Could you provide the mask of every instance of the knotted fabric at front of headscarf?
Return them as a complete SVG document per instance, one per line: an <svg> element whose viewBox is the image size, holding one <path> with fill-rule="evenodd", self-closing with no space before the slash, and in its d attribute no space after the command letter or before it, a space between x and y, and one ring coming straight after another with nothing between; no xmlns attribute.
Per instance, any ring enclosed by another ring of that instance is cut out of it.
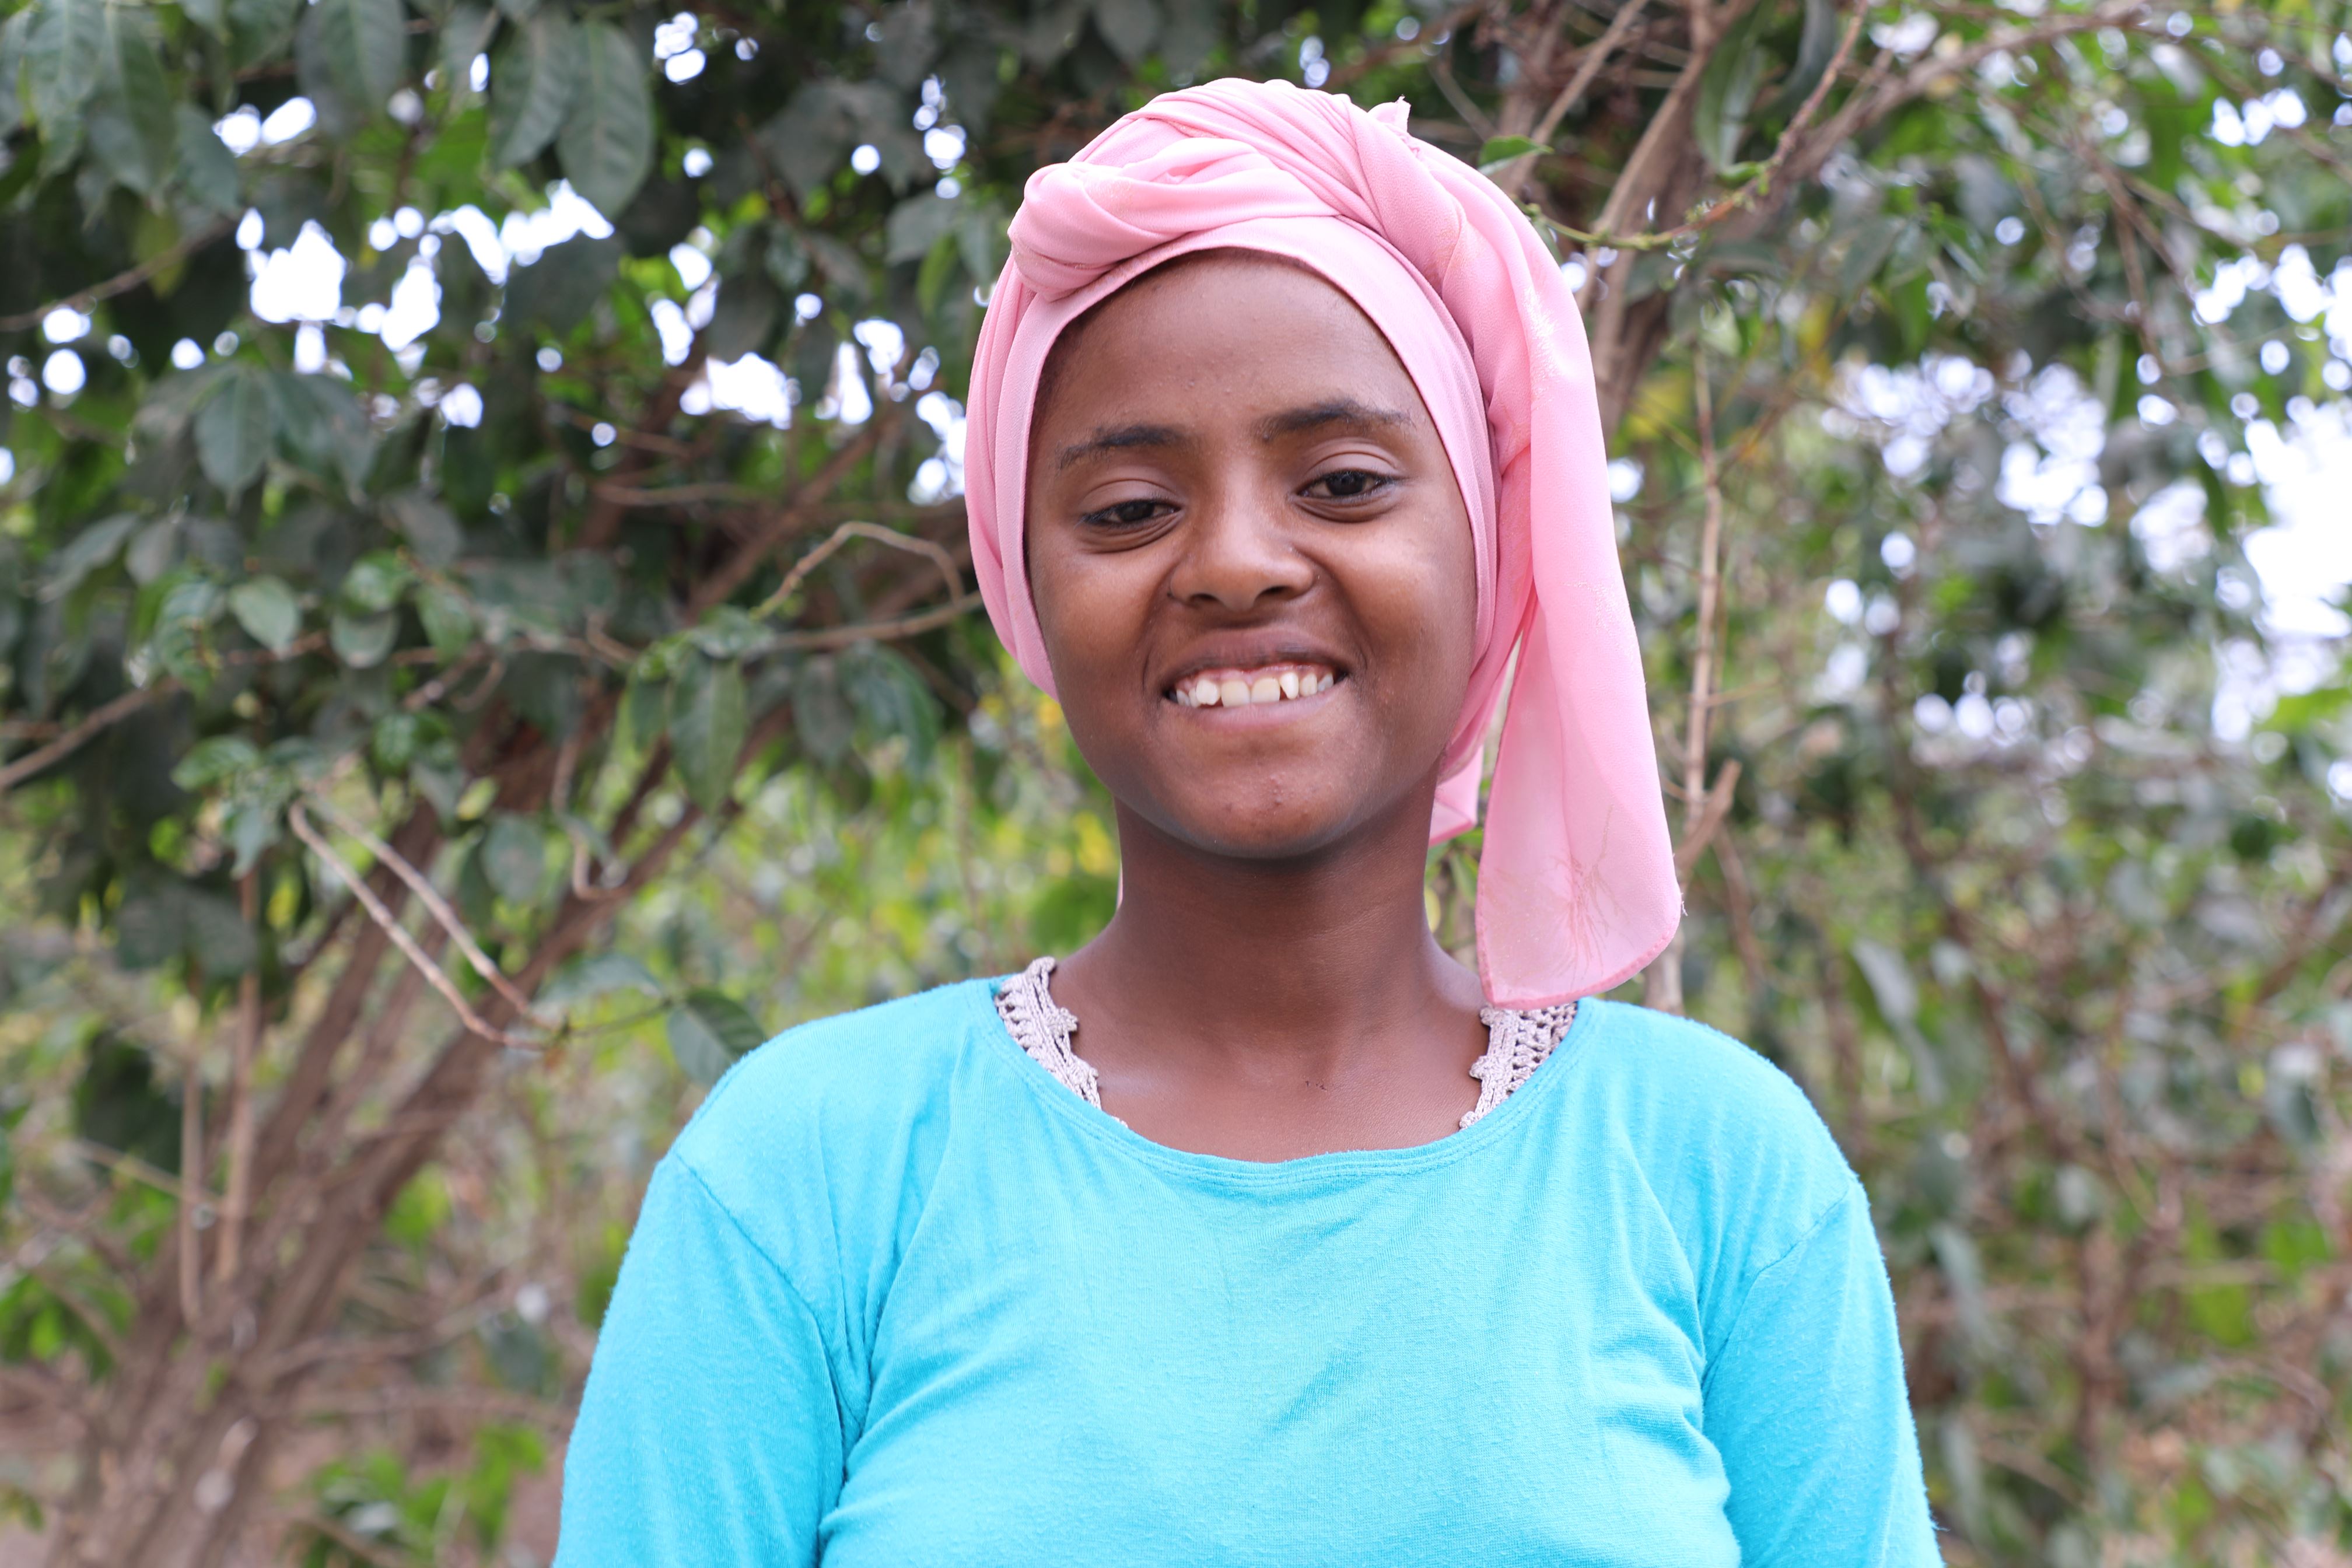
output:
<svg viewBox="0 0 2352 1568"><path fill-rule="evenodd" d="M976 573L993 624L1026 673L1049 692L1055 689L1025 574L1023 538L1031 416L1046 358L1063 328L1131 279L1175 256L1207 248L1239 248L1285 257L1315 270L1355 301L1393 346L1438 426L1473 523L1478 579L1474 676L1444 760L1432 842L1476 822L1484 736L1507 677L1510 693L1486 809L1475 921L1481 977L1491 1003L1514 1008L1547 1005L1609 989L1644 967L1670 941L1682 908L1654 762L1641 663L1619 563L1590 354L1571 295L1528 220L1479 173L1407 134L1402 103L1366 112L1340 95L1231 79L1162 96L1115 124L1073 159L1033 174L1011 229L1013 255L992 295L974 363L966 448L966 488Z"/></svg>

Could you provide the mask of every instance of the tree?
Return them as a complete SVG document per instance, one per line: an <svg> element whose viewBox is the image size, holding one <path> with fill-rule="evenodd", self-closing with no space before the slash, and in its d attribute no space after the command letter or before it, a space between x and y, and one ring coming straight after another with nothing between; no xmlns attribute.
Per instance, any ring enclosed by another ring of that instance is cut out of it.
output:
<svg viewBox="0 0 2352 1568"><path fill-rule="evenodd" d="M736 993L667 984L604 937L648 889L680 887L718 845L782 846L743 806L778 781L851 812L955 785L908 771L944 742L962 767L992 753L967 722L1003 700L964 574L955 401L1021 180L1161 87L1238 70L1413 103L1415 126L1527 200L1581 287L1620 473L1694 920L1645 994L1724 1020L1799 1074L1873 1182L1903 1290L1922 1418L1956 1557L2091 1562L2096 1541L2176 1537L2182 1561L2342 1533L2343 1047L2346 696L2340 643L2305 642L2306 689L2220 734L2201 716L2284 654L2244 555L2263 503L2242 462L2344 410L2347 237L2344 33L2307 4L2164 13L2118 2L1843 9L1832 0L1480 0L1448 9L1162 3L656 9L385 0L32 0L0 23L0 331L13 357L0 536L0 787L50 931L79 932L176 1005L29 1053L19 1140L80 1162L25 1168L8 1221L26 1264L0 1304L9 1396L73 1434L74 1480L47 1502L58 1562L218 1563L282 1508L270 1485L307 1394L383 1334L364 1289L455 1129L496 1115L500 1087L562 1071L614 997L652 991L677 1059L707 1075L763 1034ZM405 1539L313 1517L294 1536L319 1561ZM1437 871L1457 942L1475 862L1457 848ZM480 1521L522 1449L482 1448Z"/></svg>

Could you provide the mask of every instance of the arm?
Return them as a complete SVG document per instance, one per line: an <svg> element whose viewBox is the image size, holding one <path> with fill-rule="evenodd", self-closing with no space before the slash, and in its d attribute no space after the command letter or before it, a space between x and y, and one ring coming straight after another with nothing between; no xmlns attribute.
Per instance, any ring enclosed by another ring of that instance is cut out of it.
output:
<svg viewBox="0 0 2352 1568"><path fill-rule="evenodd" d="M604 1320L566 1462L558 1568L656 1568L667 1564L791 1568L815 1563L817 1523L838 1492L844 1462L842 1426L834 1380L815 1317L776 1265L752 1243L692 1169L674 1155L656 1169Z"/></svg>
<svg viewBox="0 0 2352 1568"><path fill-rule="evenodd" d="M1730 1485L1727 1511L1747 1568L1918 1568L1941 1562L1928 1512L1903 1371L1892 1296L1864 1197L1851 1184L1801 1240L1754 1276L1723 1345L1709 1362L1704 1383L1704 1428L1722 1457Z"/></svg>

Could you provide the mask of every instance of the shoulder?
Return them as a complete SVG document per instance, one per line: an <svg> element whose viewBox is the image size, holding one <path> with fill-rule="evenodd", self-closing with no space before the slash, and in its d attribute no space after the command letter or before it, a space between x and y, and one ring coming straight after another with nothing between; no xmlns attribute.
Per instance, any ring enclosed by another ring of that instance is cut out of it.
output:
<svg viewBox="0 0 2352 1568"><path fill-rule="evenodd" d="M1583 1092L1577 1097L1601 1125L1586 1130L1630 1157L1685 1237L1736 1270L1761 1266L1799 1242L1839 1204L1858 1195L1859 1184L1837 1143L1802 1089L1778 1067L1739 1041L1701 1023L1624 1004L1591 999L1580 1005L1595 1010L1573 1062Z"/></svg>
<svg viewBox="0 0 2352 1568"><path fill-rule="evenodd" d="M667 1160L688 1169L748 1232L772 1252L791 1253L790 1233L807 1231L818 1210L828 1210L822 1229L855 1222L861 1210L886 1224L908 1189L935 1165L955 1098L971 1090L973 1079L994 1080L986 1055L988 1032L998 1028L992 980L971 980L793 1028L748 1054L723 1076L675 1142Z"/></svg>
<svg viewBox="0 0 2352 1568"><path fill-rule="evenodd" d="M1590 998L1580 1006L1596 1010L1580 1053L1585 1071L1631 1124L1662 1137L1750 1147L1754 1152L1845 1169L1844 1162L1822 1119L1802 1089L1780 1068L1744 1043L1704 1023L1626 1004Z"/></svg>

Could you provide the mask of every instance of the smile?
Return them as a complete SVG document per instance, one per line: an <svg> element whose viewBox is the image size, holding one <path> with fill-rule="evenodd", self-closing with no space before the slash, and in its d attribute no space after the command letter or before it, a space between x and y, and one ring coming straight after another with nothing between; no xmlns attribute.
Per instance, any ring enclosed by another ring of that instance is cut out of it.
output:
<svg viewBox="0 0 2352 1568"><path fill-rule="evenodd" d="M1187 674L1166 693L1169 699L1187 708L1220 707L1237 708L1294 700L1328 690L1338 678L1329 668L1316 664L1286 663L1246 668L1228 668L1206 669Z"/></svg>

